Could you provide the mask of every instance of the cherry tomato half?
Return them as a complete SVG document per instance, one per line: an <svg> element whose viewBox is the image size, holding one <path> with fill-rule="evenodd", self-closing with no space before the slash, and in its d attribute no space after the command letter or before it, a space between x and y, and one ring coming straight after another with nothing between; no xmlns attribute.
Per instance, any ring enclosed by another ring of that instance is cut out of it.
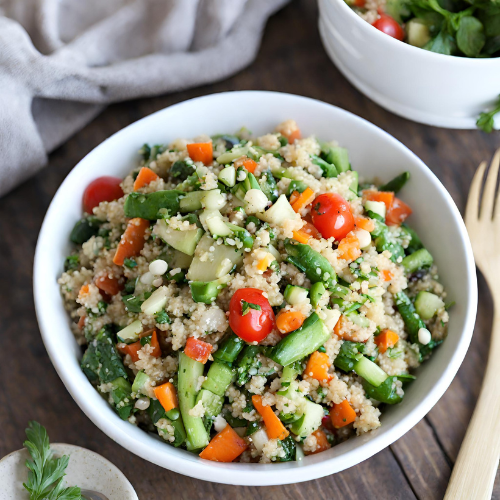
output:
<svg viewBox="0 0 500 500"><path fill-rule="evenodd" d="M254 288L243 288L236 291L231 299L229 309L229 324L234 333L246 342L260 342L274 329L275 323L275 318L274 313L267 299L261 290Z"/></svg>
<svg viewBox="0 0 500 500"><path fill-rule="evenodd" d="M386 34L398 40L403 41L405 36L404 30L397 21L387 14L384 14L374 22L373 26L381 31Z"/></svg>
<svg viewBox="0 0 500 500"><path fill-rule="evenodd" d="M354 229L354 218L350 209L349 203L340 195L332 193L327 193L318 196L313 202L311 211L313 224L326 239L333 237L338 241L342 240L348 233Z"/></svg>
<svg viewBox="0 0 500 500"><path fill-rule="evenodd" d="M83 203L84 211L91 214L94 207L98 206L101 201L112 201L122 197L124 194L122 189L120 186L122 179L116 177L104 176L94 180L88 185L83 194Z"/></svg>

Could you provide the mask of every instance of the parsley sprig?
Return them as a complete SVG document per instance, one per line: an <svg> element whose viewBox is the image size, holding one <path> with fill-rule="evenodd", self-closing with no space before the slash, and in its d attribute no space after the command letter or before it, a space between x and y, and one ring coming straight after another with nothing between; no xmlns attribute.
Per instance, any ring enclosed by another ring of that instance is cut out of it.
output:
<svg viewBox="0 0 500 500"><path fill-rule="evenodd" d="M27 439L24 443L33 460L27 460L26 465L29 470L28 475L28 481L22 484L30 494L30 500L82 500L81 491L79 487L65 487L63 479L67 467L69 462L69 456L65 455L59 458L54 458L50 449L50 445L48 435L46 429L37 422L30 422L26 431Z"/></svg>
<svg viewBox="0 0 500 500"><path fill-rule="evenodd" d="M243 316L249 313L251 308L258 311L261 311L261 306L257 304L246 302L248 301L242 300L241 299L242 311L242 316Z"/></svg>
<svg viewBox="0 0 500 500"><path fill-rule="evenodd" d="M476 123L479 128L486 132L491 133L494 129L495 123L494 119L496 115L500 113L500 96L494 108L490 111L481 113Z"/></svg>

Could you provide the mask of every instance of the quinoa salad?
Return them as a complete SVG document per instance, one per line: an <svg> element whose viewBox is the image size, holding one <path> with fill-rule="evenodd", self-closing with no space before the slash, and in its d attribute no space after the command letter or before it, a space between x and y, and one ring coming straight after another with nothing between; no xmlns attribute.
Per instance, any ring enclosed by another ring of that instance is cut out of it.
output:
<svg viewBox="0 0 500 500"><path fill-rule="evenodd" d="M82 349L81 367L88 379L123 420L208 460L268 463L301 460L303 456L325 451L351 437L379 428L385 405L399 404L414 377L412 373L446 337L449 305L431 254L406 222L413 210L395 195L411 179L407 171L384 184L363 181L351 167L348 151L333 141L325 142L313 136L303 138L296 122L288 119L266 135L255 137L245 128L232 135L201 136L191 139L178 139L167 145L143 145L137 167L123 179L106 176L93 180L83 194L84 215L69 235L75 248L65 261L59 285L74 335Z"/></svg>

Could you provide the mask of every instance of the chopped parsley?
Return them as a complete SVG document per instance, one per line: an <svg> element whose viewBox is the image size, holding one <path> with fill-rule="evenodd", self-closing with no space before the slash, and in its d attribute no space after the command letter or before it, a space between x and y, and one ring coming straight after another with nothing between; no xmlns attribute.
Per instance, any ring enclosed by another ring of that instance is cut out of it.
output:
<svg viewBox="0 0 500 500"><path fill-rule="evenodd" d="M255 309L253 310L261 311L261 306L257 304L246 302L248 301L242 300L241 299L242 311L242 316L244 316L250 312L250 309Z"/></svg>

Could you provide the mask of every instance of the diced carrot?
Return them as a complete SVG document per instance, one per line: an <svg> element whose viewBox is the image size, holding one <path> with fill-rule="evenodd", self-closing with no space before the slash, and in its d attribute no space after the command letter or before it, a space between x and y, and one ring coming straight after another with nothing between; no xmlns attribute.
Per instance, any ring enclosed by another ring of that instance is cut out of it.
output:
<svg viewBox="0 0 500 500"><path fill-rule="evenodd" d="M107 295L112 296L118 294L123 288L123 287L118 278L111 276L111 277L107 274L102 274L95 279L95 283L99 290L106 293Z"/></svg>
<svg viewBox="0 0 500 500"><path fill-rule="evenodd" d="M287 334L300 328L306 318L304 314L299 311L281 310L276 317L276 325L280 332L284 334Z"/></svg>
<svg viewBox="0 0 500 500"><path fill-rule="evenodd" d="M339 243L338 247L339 253L339 257L347 261L352 261L357 259L361 255L360 244L358 239L354 233L350 232L349 234L342 239Z"/></svg>
<svg viewBox="0 0 500 500"><path fill-rule="evenodd" d="M321 238L321 234L311 222L307 221L306 221L304 225L302 226L301 231L306 233L313 237L314 238L319 239Z"/></svg>
<svg viewBox="0 0 500 500"><path fill-rule="evenodd" d="M390 210L392 204L394 199L394 192L389 192L369 190L365 190L363 193L363 197L367 200L373 201L382 202L386 205L386 210Z"/></svg>
<svg viewBox="0 0 500 500"><path fill-rule="evenodd" d="M301 229L299 230L291 232L293 233L293 238L300 243L305 244L307 244L312 235L309 234Z"/></svg>
<svg viewBox="0 0 500 500"><path fill-rule="evenodd" d="M88 295L90 291L90 288L88 284L86 284L82 286L79 291L78 298L81 299Z"/></svg>
<svg viewBox="0 0 500 500"><path fill-rule="evenodd" d="M198 361L204 364L208 361L209 356L212 350L212 345L208 343L193 337L189 337L187 340L184 352L187 356L194 360Z"/></svg>
<svg viewBox="0 0 500 500"><path fill-rule="evenodd" d="M159 386L154 389L154 393L156 397L166 412L168 412L172 409L178 407L178 403L176 390L174 386L171 382L167 382Z"/></svg>
<svg viewBox="0 0 500 500"><path fill-rule="evenodd" d="M274 260L276 260L276 257L274 256L269 252L267 252L257 263L257 269L260 271L265 271Z"/></svg>
<svg viewBox="0 0 500 500"><path fill-rule="evenodd" d="M136 191L141 188L147 185L153 181L159 179L159 176L148 167L142 167L139 172L134 182L133 190Z"/></svg>
<svg viewBox="0 0 500 500"><path fill-rule="evenodd" d="M392 277L393 279L393 274L390 270L386 269L381 272L382 273L382 277L385 282L391 281Z"/></svg>
<svg viewBox="0 0 500 500"><path fill-rule="evenodd" d="M343 315L341 315L334 328L334 333L340 338L344 337L343 336L343 329L345 320Z"/></svg>
<svg viewBox="0 0 500 500"><path fill-rule="evenodd" d="M82 330L85 324L86 315L82 315L84 316L81 316L78 322L77 327L81 330Z"/></svg>
<svg viewBox="0 0 500 500"><path fill-rule="evenodd" d="M194 161L198 161L202 162L206 165L212 164L213 159L213 151L212 142L208 142L206 143L195 143L187 144L187 150L190 157Z"/></svg>
<svg viewBox="0 0 500 500"><path fill-rule="evenodd" d="M402 224L406 219L412 213L412 209L400 199L395 196L393 202L386 214L386 224L390 226L396 226Z"/></svg>
<svg viewBox="0 0 500 500"><path fill-rule="evenodd" d="M215 436L199 455L203 459L219 462L231 462L234 460L244 452L248 446L245 440L239 436L229 424L224 429Z"/></svg>
<svg viewBox="0 0 500 500"><path fill-rule="evenodd" d="M299 198L300 194L298 191L293 191L290 196L289 201L289 202L292 206L298 198Z"/></svg>
<svg viewBox="0 0 500 500"><path fill-rule="evenodd" d="M131 358L134 363L138 361L139 357L138 353L142 348L141 342L137 340L137 342L130 344L119 344L119 347L117 346L119 352L124 355L130 355Z"/></svg>
<svg viewBox="0 0 500 500"><path fill-rule="evenodd" d="M380 353L386 353L387 349L393 347L397 343L399 339L399 335L391 330L385 329L378 335L374 339L374 340L378 347Z"/></svg>
<svg viewBox="0 0 500 500"><path fill-rule="evenodd" d="M142 249L145 241L144 238L146 230L149 228L149 220L138 218L134 218L129 221L126 229L118 245L113 261L117 265L123 265L125 259L138 255Z"/></svg>
<svg viewBox="0 0 500 500"><path fill-rule="evenodd" d="M369 232L372 232L375 228L375 224L372 219L366 217L358 216L359 217L355 217L355 226L358 228L363 229Z"/></svg>
<svg viewBox="0 0 500 500"><path fill-rule="evenodd" d="M237 159L234 163L235 168L242 167L246 169L249 172L253 174L258 165L255 161L245 156L240 157L242 158Z"/></svg>
<svg viewBox="0 0 500 500"><path fill-rule="evenodd" d="M282 132L282 136L283 134L287 139L290 145L294 143L296 139L301 139L301 132L299 128L298 128L293 131L287 134L286 134Z"/></svg>
<svg viewBox="0 0 500 500"><path fill-rule="evenodd" d="M300 212L304 208L313 201L314 201L315 195L314 191L311 188L307 187L292 204L292 207L296 213Z"/></svg>
<svg viewBox="0 0 500 500"><path fill-rule="evenodd" d="M257 411L263 418L266 429L267 434L270 439L277 439L282 440L289 436L289 432L284 426L280 419L276 415L270 406L264 406L262 403L262 397L259 395L252 395L252 402L254 406Z"/></svg>
<svg viewBox="0 0 500 500"><path fill-rule="evenodd" d="M327 450L331 448L330 442L329 444L326 434L321 430L319 429L312 433L312 434L316 439L317 444L316 445L316 449L313 451L309 451L304 454L309 455L310 455L322 452Z"/></svg>
<svg viewBox="0 0 500 500"><path fill-rule="evenodd" d="M330 411L330 416L333 426L338 429L347 425L355 421L356 417L355 411L346 399L340 403L333 405Z"/></svg>
<svg viewBox="0 0 500 500"><path fill-rule="evenodd" d="M161 357L162 353L157 334L156 330L152 330L147 332L140 337L142 337L151 335L151 339L149 343L153 350L152 350L150 354L155 357Z"/></svg>
<svg viewBox="0 0 500 500"><path fill-rule="evenodd" d="M354 0L353 5L355 5L357 7L364 8L366 3L366 0Z"/></svg>
<svg viewBox="0 0 500 500"><path fill-rule="evenodd" d="M326 380L328 381L332 379L332 375L328 374L328 370L330 366L330 361L328 355L319 351L315 351L310 356L305 369L304 374L317 380L322 381Z"/></svg>

